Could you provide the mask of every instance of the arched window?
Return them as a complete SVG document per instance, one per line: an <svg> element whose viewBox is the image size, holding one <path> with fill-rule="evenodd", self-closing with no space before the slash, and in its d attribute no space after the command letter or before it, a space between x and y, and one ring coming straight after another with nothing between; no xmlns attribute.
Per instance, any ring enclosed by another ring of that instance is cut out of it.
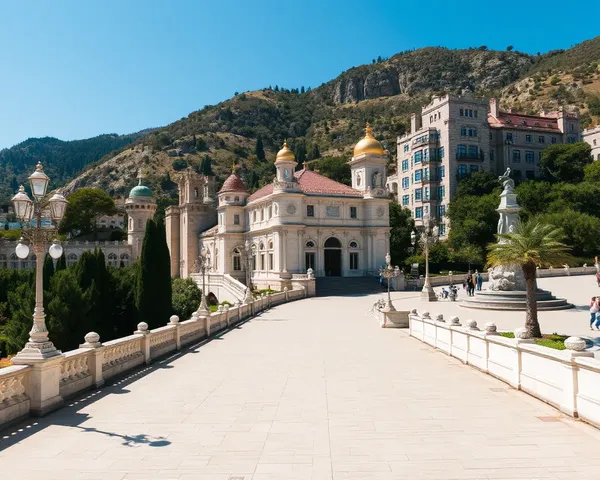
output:
<svg viewBox="0 0 600 480"><path fill-rule="evenodd" d="M273 242L271 239L268 243L268 248L269 250L273 250Z"/></svg>
<svg viewBox="0 0 600 480"><path fill-rule="evenodd" d="M131 232L134 228L134 222L133 218L130 218L129 221L129 229Z"/></svg>
<svg viewBox="0 0 600 480"><path fill-rule="evenodd" d="M12 253L10 256L10 268L16 270L18 269L19 265L19 261L17 256L16 253Z"/></svg>
<svg viewBox="0 0 600 480"><path fill-rule="evenodd" d="M117 267L117 255L114 253L109 253L107 257L107 261L108 265L113 267Z"/></svg>
<svg viewBox="0 0 600 480"><path fill-rule="evenodd" d="M240 197L239 196L235 196L234 200L235 202L239 202L240 201Z"/></svg>
<svg viewBox="0 0 600 480"><path fill-rule="evenodd" d="M274 204L274 215L277 216L278 212L278 208L277 204Z"/></svg>
<svg viewBox="0 0 600 480"><path fill-rule="evenodd" d="M219 262L219 253L218 248L215 248L214 257L214 269L217 270L218 270Z"/></svg>
<svg viewBox="0 0 600 480"><path fill-rule="evenodd" d="M74 265L78 261L78 257L76 254L72 253L71 253L67 255L67 266L69 267Z"/></svg>
<svg viewBox="0 0 600 480"><path fill-rule="evenodd" d="M272 216L272 208L270 205L268 208L268 218L269 220Z"/></svg>
<svg viewBox="0 0 600 480"><path fill-rule="evenodd" d="M125 253L124 253L120 255L120 266L123 267L129 265L130 259L129 255Z"/></svg>
<svg viewBox="0 0 600 480"><path fill-rule="evenodd" d="M273 241L269 239L268 246L268 251L269 249L268 258L268 269L272 271L273 269L274 271L274 260L273 245Z"/></svg>
<svg viewBox="0 0 600 480"><path fill-rule="evenodd" d="M315 243L311 240L309 240L306 244L306 248L315 248Z"/></svg>
<svg viewBox="0 0 600 480"><path fill-rule="evenodd" d="M264 244L262 241L259 246L259 248L262 252L265 248L264 249Z"/></svg>
<svg viewBox="0 0 600 480"><path fill-rule="evenodd" d="M327 239L324 245L325 248L342 248L341 242L336 238L335 237L331 237Z"/></svg>
<svg viewBox="0 0 600 480"><path fill-rule="evenodd" d="M194 188L194 198L197 199L198 199L198 193L199 195L198 188Z"/></svg>
<svg viewBox="0 0 600 480"><path fill-rule="evenodd" d="M238 248L234 248L232 252L232 258L233 270L236 271L240 271L242 270L241 259L241 254L239 249Z"/></svg>
<svg viewBox="0 0 600 480"><path fill-rule="evenodd" d="M355 249L359 248L358 243L355 241L351 241L349 244L349 248L351 248Z"/></svg>

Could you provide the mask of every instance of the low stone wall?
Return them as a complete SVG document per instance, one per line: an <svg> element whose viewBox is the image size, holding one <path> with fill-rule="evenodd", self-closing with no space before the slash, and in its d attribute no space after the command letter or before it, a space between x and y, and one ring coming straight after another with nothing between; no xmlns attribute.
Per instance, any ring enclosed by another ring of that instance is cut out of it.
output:
<svg viewBox="0 0 600 480"><path fill-rule="evenodd" d="M186 346L212 335L273 306L308 297L308 291L304 288L296 288L275 294L258 296L252 303L231 306L220 306L218 311L205 317L194 314L191 319L181 322L177 316L172 316L167 325L150 331L146 323L141 322L133 335L101 343L98 334L91 332L86 335L84 344L78 349L48 360L47 368L39 363L33 366L17 365L0 369L0 428L39 412L47 413L45 406L50 399L56 409L64 400L89 389L99 387L108 379L149 363L158 358L177 351ZM39 369L36 380L32 380L32 371Z"/></svg>
<svg viewBox="0 0 600 480"><path fill-rule="evenodd" d="M574 267L567 269L563 268L543 269L537 269L537 278L559 277L568 276L590 275L596 273L596 270L594 266L589 266L585 267ZM452 281L456 285L462 285L466 274L455 274L451 277L447 275L431 276L430 281L432 286L436 287L449 285ZM488 281L488 272L482 272L483 281ZM424 283L424 276L419 277L419 284L421 288ZM393 289L397 290L400 288L395 288Z"/></svg>
<svg viewBox="0 0 600 480"><path fill-rule="evenodd" d="M576 337L571 337L564 342L568 350L561 351L537 345L528 338L524 329L516 329L514 340L497 335L496 326L492 323L486 323L483 331L479 329L475 321L470 320L463 326L457 316L446 320L442 315L436 315L433 319L428 312L418 313L414 309L409 316L409 332L411 336L490 375L551 405L568 415L579 418L600 428L600 361L593 358L593 354L585 351L585 341Z"/></svg>

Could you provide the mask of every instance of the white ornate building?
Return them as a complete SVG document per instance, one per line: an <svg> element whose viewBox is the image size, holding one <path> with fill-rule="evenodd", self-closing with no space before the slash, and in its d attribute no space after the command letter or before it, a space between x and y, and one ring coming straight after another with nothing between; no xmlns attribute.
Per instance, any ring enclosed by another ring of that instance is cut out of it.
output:
<svg viewBox="0 0 600 480"><path fill-rule="evenodd" d="M217 196L217 206L212 197L214 180L188 171L179 182L180 205L167 209L167 234L173 268L179 267L178 275L188 277L201 250L205 247L214 274L229 275L245 284L246 278L245 266L249 264L252 274L252 282L255 287L280 289L291 284L294 276L305 275L310 267L316 276L361 276L377 271L389 249L389 198L385 185L388 154L372 135L371 128L367 125L365 137L357 143L351 162L352 187L336 182L306 168L296 171L297 164L294 154L285 143L275 159L276 176L273 182L250 194L240 177L234 172L227 178ZM247 262L245 244L250 247Z"/></svg>
<svg viewBox="0 0 600 480"><path fill-rule="evenodd" d="M147 218L152 218L156 210L156 204L151 189L143 185L140 177L138 185L133 188L125 202L125 208L128 218L128 241L86 241L70 240L62 243L67 266L75 264L83 253L97 248L103 251L107 265L115 267L127 266L138 258L141 252L141 247L145 231ZM0 240L0 268L19 269L35 268L35 254L31 251L30 256L22 260L17 257L15 251L16 242Z"/></svg>

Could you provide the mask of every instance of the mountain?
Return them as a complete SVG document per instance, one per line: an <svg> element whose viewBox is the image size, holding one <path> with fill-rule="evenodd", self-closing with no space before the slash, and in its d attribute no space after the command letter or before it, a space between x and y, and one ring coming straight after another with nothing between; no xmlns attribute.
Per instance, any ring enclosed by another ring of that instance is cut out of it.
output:
<svg viewBox="0 0 600 480"><path fill-rule="evenodd" d="M503 108L516 107L525 111L535 111L572 103L581 109L584 125L597 122L600 115L599 85L600 36L569 49L535 56L513 51L511 47L504 51L490 51L485 46L464 50L431 47L399 53L388 59L379 59L370 64L351 68L332 80L312 90L303 88L283 89L277 86L239 94L217 105L205 107L163 128L154 130L126 147L116 155L104 159L75 178L68 186L70 190L82 186L98 186L117 196L125 195L134 183L138 169L145 171L148 183L159 196L164 206L176 198L175 185L172 180L183 167L206 168L208 157L212 162L212 169L221 181L226 177L235 163L248 185L253 189L271 180L274 171L272 159L286 137L300 161L324 157L349 158L353 144L360 138L366 121L370 121L378 138L395 155L395 137L403 134L409 125L411 114L430 101L432 95L472 93L476 96L497 96ZM259 136L267 157L256 156L255 148Z"/></svg>
<svg viewBox="0 0 600 480"><path fill-rule="evenodd" d="M36 138L30 138L10 148L0 150L0 204L7 203L10 198L16 192L18 185L27 183L27 177L33 172L38 161L42 162L46 173L51 179L51 188L60 186L78 174L85 168L98 161L108 154L115 154L121 149L148 134L151 130L144 131L129 135L106 134L84 140L64 141L52 137Z"/></svg>

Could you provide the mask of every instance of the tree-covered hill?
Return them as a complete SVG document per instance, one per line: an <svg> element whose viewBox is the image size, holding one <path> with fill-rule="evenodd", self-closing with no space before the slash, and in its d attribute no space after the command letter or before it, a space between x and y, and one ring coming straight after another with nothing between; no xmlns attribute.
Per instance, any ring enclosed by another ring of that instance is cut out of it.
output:
<svg viewBox="0 0 600 480"><path fill-rule="evenodd" d="M332 80L314 89L297 86L288 89L273 85L261 90L236 94L229 100L192 112L186 117L163 128L153 130L114 156L108 156L75 178L69 185L70 189L85 186L101 187L116 196L124 195L135 181L136 172L141 169L146 172L148 182L160 196L174 198L176 194L173 181L179 170L188 167L197 168L209 161L217 177L223 181L234 162L252 189L272 179L272 159L286 137L300 161L311 161L321 157L348 158L354 143L361 137L366 120L372 123L376 136L394 156L397 136L406 132L412 113L431 100L432 95L471 93L480 97L498 96L502 107L517 106L527 111L554 107L571 102L583 111L586 125L599 121L594 88L600 85L600 37L566 50L540 55L527 55L509 47L504 51L491 51L484 46L463 50L432 47L399 53L388 59L379 58L368 64L351 68ZM563 88L552 79L558 75ZM263 146L258 152L257 142Z"/></svg>
<svg viewBox="0 0 600 480"><path fill-rule="evenodd" d="M108 154L117 151L141 138L147 132L140 132L135 134L127 135L107 134L83 140L65 141L50 137L38 138L30 138L10 148L0 150L0 203L5 203L15 192L19 184L25 183L29 175L33 172L38 161L43 163L45 172L50 176L52 183L51 187L61 186L91 164L98 161Z"/></svg>

